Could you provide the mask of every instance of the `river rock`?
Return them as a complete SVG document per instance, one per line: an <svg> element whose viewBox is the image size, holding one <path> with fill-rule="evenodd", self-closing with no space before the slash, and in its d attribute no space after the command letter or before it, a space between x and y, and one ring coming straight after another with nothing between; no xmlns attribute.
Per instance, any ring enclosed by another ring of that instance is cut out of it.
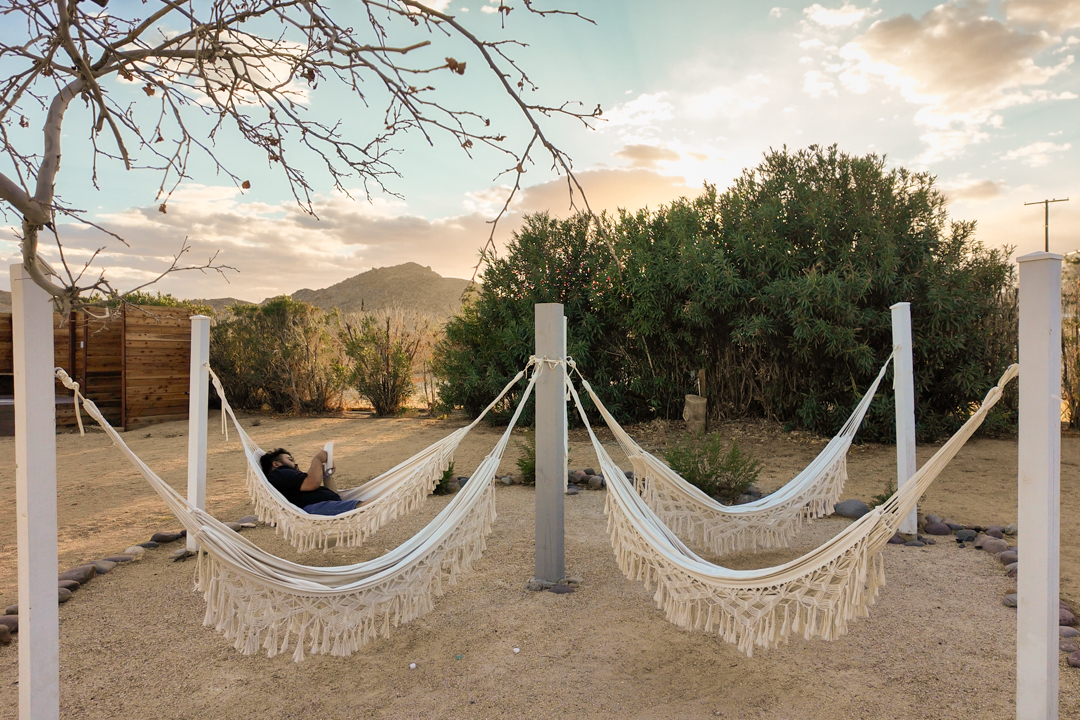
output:
<svg viewBox="0 0 1080 720"><path fill-rule="evenodd" d="M137 545L126 548L123 552L124 555L128 555L134 557L140 556L145 553L146 548Z"/></svg>
<svg viewBox="0 0 1080 720"><path fill-rule="evenodd" d="M82 585L86 583L97 574L97 568L92 564L72 568L60 573L57 580L74 580Z"/></svg>
<svg viewBox="0 0 1080 720"><path fill-rule="evenodd" d="M925 516L925 520L926 524L933 524L941 522L941 517L934 514L929 514Z"/></svg>
<svg viewBox="0 0 1080 720"><path fill-rule="evenodd" d="M998 560L1004 565L1008 565L1018 561L1018 552L1010 550L1006 550L998 554Z"/></svg>
<svg viewBox="0 0 1080 720"><path fill-rule="evenodd" d="M603 478L599 476L592 476L588 481L588 488L591 490L600 490L602 486L603 482Z"/></svg>
<svg viewBox="0 0 1080 720"><path fill-rule="evenodd" d="M256 524L259 522L258 517L253 515L249 515L241 518L236 521L238 524L245 525L249 523Z"/></svg>
<svg viewBox="0 0 1080 720"><path fill-rule="evenodd" d="M999 539L1004 539L1004 534L1003 529L999 526L993 526L988 528L985 532L986 535Z"/></svg>
<svg viewBox="0 0 1080 720"><path fill-rule="evenodd" d="M1063 608L1059 608L1059 626L1070 626L1075 625L1076 619L1072 612Z"/></svg>
<svg viewBox="0 0 1080 720"><path fill-rule="evenodd" d="M16 616L18 615L18 604L13 604L8 606L5 610L5 615Z"/></svg>
<svg viewBox="0 0 1080 720"><path fill-rule="evenodd" d="M931 535L942 536L952 534L952 529L943 523L937 522L929 523L925 526L925 532Z"/></svg>
<svg viewBox="0 0 1080 720"><path fill-rule="evenodd" d="M80 587L81 587L79 583L73 580L62 580L58 582L58 587L66 589L72 592L76 591Z"/></svg>
<svg viewBox="0 0 1080 720"><path fill-rule="evenodd" d="M583 470L583 471L587 476L591 476L596 474L595 470L592 468L588 468Z"/></svg>
<svg viewBox="0 0 1080 720"><path fill-rule="evenodd" d="M889 544L900 545L904 544L906 541L899 533L895 533L888 541Z"/></svg>
<svg viewBox="0 0 1080 720"><path fill-rule="evenodd" d="M10 629L5 625L0 625L0 645L10 645L12 641L12 635Z"/></svg>
<svg viewBox="0 0 1080 720"><path fill-rule="evenodd" d="M106 561L113 562L119 564L130 562L134 560L134 556L126 555L118 555L110 556L103 559Z"/></svg>
<svg viewBox="0 0 1080 720"><path fill-rule="evenodd" d="M239 532L242 526L238 523L234 522L226 522L222 524L229 529L235 532Z"/></svg>
<svg viewBox="0 0 1080 720"><path fill-rule="evenodd" d="M0 617L0 624L8 628L11 633L17 633L19 625L19 618L17 614L8 613Z"/></svg>
<svg viewBox="0 0 1080 720"><path fill-rule="evenodd" d="M852 498L836 504L834 508L834 514L845 518L856 519L860 518L869 512L869 508L866 503L861 500Z"/></svg>
<svg viewBox="0 0 1080 720"><path fill-rule="evenodd" d="M1058 631L1059 637L1064 638L1073 638L1080 637L1080 631L1079 631L1072 627L1066 626L1059 626Z"/></svg>
<svg viewBox="0 0 1080 720"><path fill-rule="evenodd" d="M565 584L556 584L547 589L548 591L556 594L568 594L574 592L575 588L569 585Z"/></svg>
<svg viewBox="0 0 1080 720"><path fill-rule="evenodd" d="M1063 652L1070 653L1080 651L1080 646L1078 646L1076 640L1069 638L1059 638L1059 650Z"/></svg>
<svg viewBox="0 0 1080 720"><path fill-rule="evenodd" d="M963 526L957 523L950 521L946 520L942 522L954 532L958 531L963 530Z"/></svg>
<svg viewBox="0 0 1080 720"><path fill-rule="evenodd" d="M161 545L155 541L147 541L136 545L145 549L154 549L159 547Z"/></svg>
<svg viewBox="0 0 1080 720"><path fill-rule="evenodd" d="M1076 652L1067 656L1067 660L1068 664L1072 667L1080 667L1080 652Z"/></svg>
<svg viewBox="0 0 1080 720"><path fill-rule="evenodd" d="M57 589L58 597L58 601L60 604L64 603L68 601L73 597L73 593L69 590L65 588L59 587Z"/></svg>
<svg viewBox="0 0 1080 720"><path fill-rule="evenodd" d="M956 536L957 542L969 542L975 540L978 534L974 530L968 529L962 529L956 532Z"/></svg>
<svg viewBox="0 0 1080 720"><path fill-rule="evenodd" d="M118 563L107 560L97 560L90 562L95 568L98 574L106 574L116 567Z"/></svg>
<svg viewBox="0 0 1080 720"><path fill-rule="evenodd" d="M565 493L567 495L575 495L579 494L580 490L579 486L573 485L569 485Z"/></svg>
<svg viewBox="0 0 1080 720"><path fill-rule="evenodd" d="M1005 551L1008 547L1007 543L1003 540L984 535L975 540L975 547L995 555Z"/></svg>
<svg viewBox="0 0 1080 720"><path fill-rule="evenodd" d="M182 537L185 537L178 530L173 532L160 532L156 533L151 537L151 541L161 544L166 544L174 542L178 540Z"/></svg>
<svg viewBox="0 0 1080 720"><path fill-rule="evenodd" d="M505 476L499 479L504 485L508 486L513 485L513 480L512 476Z"/></svg>
<svg viewBox="0 0 1080 720"><path fill-rule="evenodd" d="M905 546L910 547L925 547L926 543L922 541L918 540L912 540L904 543Z"/></svg>
<svg viewBox="0 0 1080 720"><path fill-rule="evenodd" d="M581 470L574 470L570 475L569 480L572 482L585 482L590 475L585 472Z"/></svg>
<svg viewBox="0 0 1080 720"><path fill-rule="evenodd" d="M1012 593L1004 595L1003 604L1007 607L1017 608L1018 599L1016 593Z"/></svg>
<svg viewBox="0 0 1080 720"><path fill-rule="evenodd" d="M1010 536L1016 536L1018 528L1016 524L1009 523L1011 524L1006 525L1004 529L1004 534Z"/></svg>

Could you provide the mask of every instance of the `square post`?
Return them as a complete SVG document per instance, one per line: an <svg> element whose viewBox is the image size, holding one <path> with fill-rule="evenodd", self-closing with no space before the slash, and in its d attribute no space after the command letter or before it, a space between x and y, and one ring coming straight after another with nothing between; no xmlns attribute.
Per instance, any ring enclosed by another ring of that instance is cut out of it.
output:
<svg viewBox="0 0 1080 720"><path fill-rule="evenodd" d="M1019 298L1019 347L1020 373L1018 473L1018 509L1019 547L1017 629L1017 720L1057 720L1058 712L1059 527L1061 364L1061 255L1037 252L1018 258L1020 279Z"/></svg>
<svg viewBox="0 0 1080 720"><path fill-rule="evenodd" d="M11 267L16 447L15 457L16 469L18 566L18 595L20 630L19 653L19 720L55 720L59 718L58 546L57 542L56 437L53 325L53 306L49 294L35 283L20 263Z"/></svg>
<svg viewBox="0 0 1080 720"><path fill-rule="evenodd" d="M209 340L210 318L202 315L191 316L191 333L189 395L188 489L188 502L201 510L205 510L206 493L207 439L209 379L207 364L209 359ZM197 551L197 540L189 534L186 540L187 551Z"/></svg>
<svg viewBox="0 0 1080 720"><path fill-rule="evenodd" d="M897 488L903 487L916 473L915 401L913 377L913 351L910 304L905 301L891 305L894 354L893 358L897 463ZM900 533L914 535L918 533L917 508L913 508L902 521L899 528Z"/></svg>
<svg viewBox="0 0 1080 720"><path fill-rule="evenodd" d="M565 369L563 365L552 366L544 362L540 367L535 389L536 486L535 493L535 579L555 583L565 578L564 553L564 505L566 474L566 453L564 429L566 416L565 387L564 380ZM536 356L561 361L566 353L562 303L535 304L535 322Z"/></svg>

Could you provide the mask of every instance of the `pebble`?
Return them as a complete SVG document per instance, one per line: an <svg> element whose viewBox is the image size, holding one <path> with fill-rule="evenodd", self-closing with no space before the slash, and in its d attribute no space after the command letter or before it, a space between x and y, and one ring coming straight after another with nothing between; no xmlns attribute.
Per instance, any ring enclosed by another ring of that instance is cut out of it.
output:
<svg viewBox="0 0 1080 720"><path fill-rule="evenodd" d="M139 556L145 553L146 548L136 545L125 549L123 552L124 555Z"/></svg>
<svg viewBox="0 0 1080 720"><path fill-rule="evenodd" d="M1011 593L1004 596L1003 604L1007 607L1011 607L1013 608L1017 607L1018 599L1016 593Z"/></svg>
<svg viewBox="0 0 1080 720"><path fill-rule="evenodd" d="M1068 653L1072 653L1080 651L1080 647L1074 639L1068 638L1059 638L1059 650Z"/></svg>
<svg viewBox="0 0 1080 720"><path fill-rule="evenodd" d="M979 539L976 540L975 547L977 548L996 555L1007 550L1008 544L1003 540L984 535Z"/></svg>
<svg viewBox="0 0 1080 720"><path fill-rule="evenodd" d="M409 667L411 670L415 670L417 667L416 663L410 663Z"/></svg>
<svg viewBox="0 0 1080 720"><path fill-rule="evenodd" d="M95 565L84 565L66 570L58 575L58 580L74 580L81 584L85 584L98 573Z"/></svg>
<svg viewBox="0 0 1080 720"><path fill-rule="evenodd" d="M966 529L961 529L956 532L956 536L957 542L969 542L975 540L978 534L974 530Z"/></svg>
<svg viewBox="0 0 1080 720"><path fill-rule="evenodd" d="M865 502L857 499L848 499L836 504L834 508L834 514L845 518L856 519L860 518L869 512L869 508Z"/></svg>
<svg viewBox="0 0 1080 720"><path fill-rule="evenodd" d="M90 563L96 570L98 574L106 574L116 567L118 563L107 560L95 560Z"/></svg>
<svg viewBox="0 0 1080 720"><path fill-rule="evenodd" d="M1004 540L1004 534L1003 530L999 527L991 527L986 530L986 534L991 537Z"/></svg>
<svg viewBox="0 0 1080 720"><path fill-rule="evenodd" d="M600 490L603 484L603 478L599 476L594 476L588 479L588 488L591 490Z"/></svg>
<svg viewBox="0 0 1080 720"><path fill-rule="evenodd" d="M952 529L948 526L939 522L932 523L928 523L924 529L927 534L941 536L952 534Z"/></svg>
<svg viewBox="0 0 1080 720"><path fill-rule="evenodd" d="M19 618L17 614L8 613L0 617L0 624L8 628L11 633L17 633L19 625Z"/></svg>
<svg viewBox="0 0 1080 720"><path fill-rule="evenodd" d="M160 532L156 533L151 537L151 541L160 544L166 544L174 542L185 536L182 532L177 532Z"/></svg>
<svg viewBox="0 0 1080 720"><path fill-rule="evenodd" d="M58 587L67 589L72 592L76 591L81 585L77 582L73 580L62 580L58 582Z"/></svg>
<svg viewBox="0 0 1080 720"><path fill-rule="evenodd" d="M239 532L241 528L241 524L234 522L226 522L222 524L231 530L235 532Z"/></svg>
<svg viewBox="0 0 1080 720"><path fill-rule="evenodd" d="M579 486L574 485L570 485L567 489L565 495L575 495L579 494L580 490Z"/></svg>
<svg viewBox="0 0 1080 720"><path fill-rule="evenodd" d="M503 476L500 480L504 485L508 486L513 485L513 480L512 476Z"/></svg>
<svg viewBox="0 0 1080 720"><path fill-rule="evenodd" d="M513 649L513 653L516 654L520 653L520 648L518 647L514 647Z"/></svg>
<svg viewBox="0 0 1080 720"><path fill-rule="evenodd" d="M10 629L5 625L0 625L0 645L10 645L12 641L12 635Z"/></svg>
<svg viewBox="0 0 1080 720"><path fill-rule="evenodd" d="M1012 567L1007 570L1008 577L1015 579L1018 577L1018 567Z"/></svg>
<svg viewBox="0 0 1080 720"><path fill-rule="evenodd" d="M574 576L576 577L570 577L565 579L564 583L571 585L580 585L584 582L583 578Z"/></svg>
<svg viewBox="0 0 1080 720"><path fill-rule="evenodd" d="M253 515L249 515L241 518L235 521L242 525L248 524L249 523L253 524L257 524L259 521L258 517Z"/></svg>
<svg viewBox="0 0 1080 720"><path fill-rule="evenodd" d="M895 533L888 541L889 544L901 545L906 542L902 536L898 533Z"/></svg>
<svg viewBox="0 0 1080 720"><path fill-rule="evenodd" d="M1073 638L1080 637L1080 632L1074 628L1067 626L1059 626L1058 631L1059 637L1064 638Z"/></svg>
<svg viewBox="0 0 1080 720"><path fill-rule="evenodd" d="M588 468L583 471L587 476L591 476L596 474L595 470L592 468Z"/></svg>
<svg viewBox="0 0 1080 720"><path fill-rule="evenodd" d="M1067 660L1068 664L1072 667L1080 667L1080 652L1076 652L1067 656Z"/></svg>
<svg viewBox="0 0 1080 720"><path fill-rule="evenodd" d="M904 543L905 546L910 547L925 547L927 544L919 540L912 540Z"/></svg>
<svg viewBox="0 0 1080 720"><path fill-rule="evenodd" d="M527 583L526 587L528 590L536 592L545 590L553 586L556 583L540 580L534 577Z"/></svg>
<svg viewBox="0 0 1080 720"><path fill-rule="evenodd" d="M572 482L582 482L586 480L589 476L585 472L581 470L575 470L570 473L568 480Z"/></svg>
<svg viewBox="0 0 1080 720"><path fill-rule="evenodd" d="M154 549L159 547L160 543L153 541L148 541L141 543L137 544L137 546L146 549Z"/></svg>
<svg viewBox="0 0 1080 720"><path fill-rule="evenodd" d="M941 522L951 529L953 532L958 531L963 529L963 526L950 520L946 519Z"/></svg>
<svg viewBox="0 0 1080 720"><path fill-rule="evenodd" d="M124 554L120 555L111 556L104 558L105 561L112 562L118 564L134 561L134 556Z"/></svg>
<svg viewBox="0 0 1080 720"><path fill-rule="evenodd" d="M18 616L18 604L13 604L8 606L5 610L5 616Z"/></svg>
<svg viewBox="0 0 1080 720"><path fill-rule="evenodd" d="M1006 550L998 554L998 560L1005 566L1018 561L1018 552L1010 550Z"/></svg>
<svg viewBox="0 0 1080 720"><path fill-rule="evenodd" d="M559 584L553 585L547 591L557 594L568 594L574 592L575 588L565 584Z"/></svg>
<svg viewBox="0 0 1080 720"><path fill-rule="evenodd" d="M58 601L60 604L64 603L68 601L73 597L73 593L69 589L58 587L57 589L58 597Z"/></svg>
<svg viewBox="0 0 1080 720"><path fill-rule="evenodd" d="M1076 619L1072 612L1063 608L1059 608L1059 626L1070 626L1075 625Z"/></svg>
<svg viewBox="0 0 1080 720"><path fill-rule="evenodd" d="M1005 566L1005 569L1008 571L1016 570L1018 567L1018 562L1013 562Z"/></svg>
<svg viewBox="0 0 1080 720"><path fill-rule="evenodd" d="M1016 524L1007 524L1004 529L1004 534L1009 536L1013 536L1017 534L1018 528Z"/></svg>

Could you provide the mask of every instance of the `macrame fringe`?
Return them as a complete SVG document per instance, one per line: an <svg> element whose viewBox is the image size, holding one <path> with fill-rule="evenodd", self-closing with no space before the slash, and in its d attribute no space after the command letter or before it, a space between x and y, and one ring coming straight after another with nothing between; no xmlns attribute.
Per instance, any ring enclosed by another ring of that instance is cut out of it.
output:
<svg viewBox="0 0 1080 720"><path fill-rule="evenodd" d="M253 579L209 554L200 552L196 569L196 590L202 593L207 606L203 624L220 632L243 654L248 655L264 650L270 658L292 650L292 659L298 663L308 654L350 655L372 640L390 635L390 630L433 611L435 597L443 595L443 581L453 587L461 576L471 570L486 548L486 541L496 517L494 488L489 484L484 491L484 496L459 526L421 560L389 575L383 582L354 592L336 591L332 594L304 594L303 590L283 591Z"/></svg>
<svg viewBox="0 0 1080 720"><path fill-rule="evenodd" d="M333 517L333 522L328 522L326 516L304 515L284 507L271 493L264 482L249 464L246 481L249 494L253 501L256 516L263 522L274 527L279 534L300 553L316 550L328 551L332 547L360 547L370 537L389 522L412 513L423 505L441 478L442 473L452 460L455 447L450 447L420 464L403 483L392 491L347 514Z"/></svg>
<svg viewBox="0 0 1080 720"><path fill-rule="evenodd" d="M869 533L835 559L796 581L759 587L711 581L691 574L668 562L641 537L621 512L619 504L610 500L606 506L608 529L619 568L628 579L644 582L647 588L655 588L653 599L668 621L684 629L714 633L749 657L756 648L771 649L787 641L792 634L801 634L806 640L816 637L829 641L846 634L850 620L866 616L885 580L880 551L893 533L887 522L877 523Z"/></svg>

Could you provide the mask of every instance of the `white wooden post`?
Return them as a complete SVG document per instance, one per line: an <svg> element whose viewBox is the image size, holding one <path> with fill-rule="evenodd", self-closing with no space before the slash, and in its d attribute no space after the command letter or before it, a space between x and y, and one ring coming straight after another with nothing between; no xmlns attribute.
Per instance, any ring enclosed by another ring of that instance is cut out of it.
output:
<svg viewBox="0 0 1080 720"><path fill-rule="evenodd" d="M544 362L535 387L536 488L535 493L535 579L548 582L558 582L565 577L564 554L564 498L566 478L564 433L559 421L565 422L566 412L564 370L562 366L553 367ZM555 303L535 304L536 357L562 360L565 356L563 305Z"/></svg>
<svg viewBox="0 0 1080 720"><path fill-rule="evenodd" d="M1018 511L1019 543L1017 645L1017 720L1057 720L1058 714L1059 526L1061 365L1061 255L1038 251L1018 258L1020 279L1019 300L1019 359L1021 367L1019 382Z"/></svg>
<svg viewBox="0 0 1080 720"><path fill-rule="evenodd" d="M189 395L188 489L188 501L197 508L205 510L206 490L207 441L209 380L208 370L210 317L201 315L191 316L191 333ZM197 550L197 541L192 535L187 535L186 548L193 552Z"/></svg>
<svg viewBox="0 0 1080 720"><path fill-rule="evenodd" d="M905 301L891 305L892 317L894 356L893 360L897 461L897 488L903 487L916 473L916 451L913 367L913 351L910 304ZM899 528L900 533L914 535L918 533L917 508L913 508L903 520Z"/></svg>
<svg viewBox="0 0 1080 720"><path fill-rule="evenodd" d="M568 473L569 461L568 452L569 452L568 429L568 412L567 403L570 400L568 391L564 395L564 400L561 405L561 419L563 431L563 448L564 452L563 461L564 468L563 477L563 489L564 493L568 489L569 481ZM562 345L565 355L565 349L568 348L567 337L567 318L563 315L562 322Z"/></svg>
<svg viewBox="0 0 1080 720"><path fill-rule="evenodd" d="M19 660L19 720L54 720L59 718L58 555L57 542L56 429L54 375L53 307L48 293L34 283L21 264L11 266L16 448L15 456L16 470L19 617L20 625Z"/></svg>

